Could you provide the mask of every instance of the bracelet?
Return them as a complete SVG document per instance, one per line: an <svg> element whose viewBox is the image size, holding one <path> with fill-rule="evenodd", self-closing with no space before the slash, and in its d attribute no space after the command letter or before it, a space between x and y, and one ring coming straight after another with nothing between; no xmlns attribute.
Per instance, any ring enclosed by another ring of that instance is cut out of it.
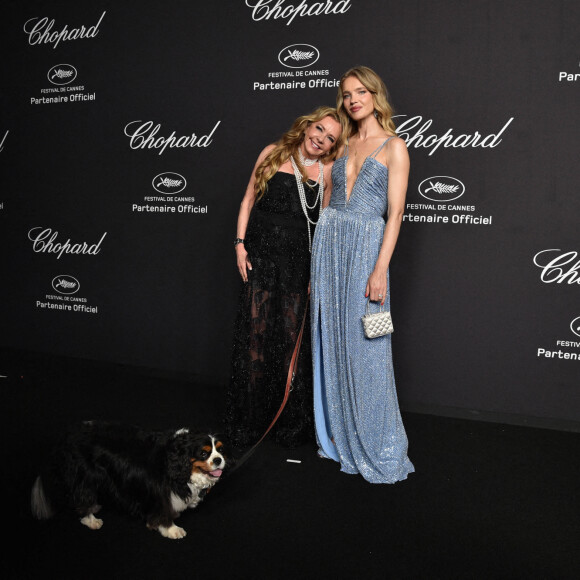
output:
<svg viewBox="0 0 580 580"><path fill-rule="evenodd" d="M237 246L239 244L244 244L244 239L238 238L237 237L234 241L234 246Z"/></svg>

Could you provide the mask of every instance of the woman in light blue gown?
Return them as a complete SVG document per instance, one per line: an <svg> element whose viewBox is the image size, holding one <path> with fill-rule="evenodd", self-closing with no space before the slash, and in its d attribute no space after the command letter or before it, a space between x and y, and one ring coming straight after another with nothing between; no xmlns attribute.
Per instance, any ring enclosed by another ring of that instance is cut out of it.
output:
<svg viewBox="0 0 580 580"><path fill-rule="evenodd" d="M415 469L407 456L408 441L399 410L392 363L391 335L370 339L365 337L361 319L370 298L372 312L381 304L390 311L388 269L402 223L409 169L409 158L405 142L397 137L385 86L376 73L367 67L355 67L342 76L337 99L337 108L347 128L348 141L332 167L332 195L319 220L313 241L311 275L311 301L315 420L319 455L339 462L344 473L360 473L370 483L393 483L404 479Z"/></svg>

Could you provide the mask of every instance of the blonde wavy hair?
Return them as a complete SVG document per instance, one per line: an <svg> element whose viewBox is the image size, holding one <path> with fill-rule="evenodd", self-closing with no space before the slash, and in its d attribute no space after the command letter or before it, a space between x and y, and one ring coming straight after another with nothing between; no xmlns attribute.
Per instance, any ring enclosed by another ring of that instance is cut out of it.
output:
<svg viewBox="0 0 580 580"><path fill-rule="evenodd" d="M340 80L339 89L337 96L337 110L340 117L342 126L346 128L346 134L348 138L357 132L357 124L353 121L344 107L343 92L343 84L346 79L350 77L356 77L372 95L376 117L378 122L386 132L396 135L396 127L392 119L394 110L389 101L389 95L386 86L380 77L371 68L364 66L358 66L350 69L344 73Z"/></svg>
<svg viewBox="0 0 580 580"><path fill-rule="evenodd" d="M326 106L320 106L311 113L297 118L290 129L283 135L256 170L254 191L258 200L266 193L268 182L278 170L280 166L293 156L302 175L303 181L308 180L305 170L298 158L297 151L304 139L304 132L309 125L320 121L326 117L330 117L341 124L341 133L331 150L325 155L320 158L323 163L334 160L338 150L343 141L344 126L336 109Z"/></svg>

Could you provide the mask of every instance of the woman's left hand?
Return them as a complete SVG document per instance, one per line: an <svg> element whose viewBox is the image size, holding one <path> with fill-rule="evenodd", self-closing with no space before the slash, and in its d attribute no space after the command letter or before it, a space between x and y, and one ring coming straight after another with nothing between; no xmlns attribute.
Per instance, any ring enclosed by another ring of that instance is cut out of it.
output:
<svg viewBox="0 0 580 580"><path fill-rule="evenodd" d="M370 297L370 301L377 301L381 303L381 306L385 302L387 291L387 273L382 273L374 270L369 278L366 286L365 297Z"/></svg>

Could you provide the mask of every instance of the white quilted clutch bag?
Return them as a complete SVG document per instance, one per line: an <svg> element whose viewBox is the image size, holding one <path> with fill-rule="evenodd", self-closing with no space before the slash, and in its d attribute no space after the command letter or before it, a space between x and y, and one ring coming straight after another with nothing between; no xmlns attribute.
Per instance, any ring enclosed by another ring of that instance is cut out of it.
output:
<svg viewBox="0 0 580 580"><path fill-rule="evenodd" d="M368 299L366 307L366 314L362 317L362 321L366 337L370 339L386 335L387 334L393 333L393 325L390 312L383 310L383 306L381 304L379 312L373 313L369 313L369 309L370 299Z"/></svg>

